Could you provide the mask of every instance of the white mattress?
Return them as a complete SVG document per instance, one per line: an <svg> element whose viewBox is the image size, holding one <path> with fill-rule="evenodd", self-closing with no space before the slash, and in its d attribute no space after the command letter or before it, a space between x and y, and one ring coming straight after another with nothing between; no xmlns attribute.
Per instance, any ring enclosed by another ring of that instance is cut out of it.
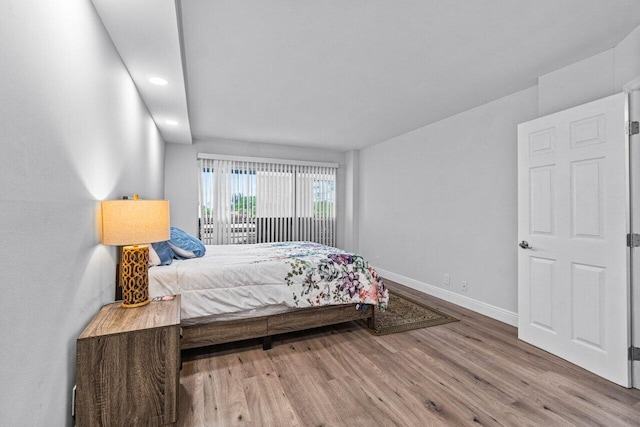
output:
<svg viewBox="0 0 640 427"><path fill-rule="evenodd" d="M277 313L294 308L351 303L374 304L384 309L388 300L388 292L375 272L362 257L319 244L304 242L289 242L246 245L223 245L207 246L204 257L185 260L174 260L171 265L149 268L149 292L151 298L174 294L181 294L183 322L214 315L218 320Z"/></svg>

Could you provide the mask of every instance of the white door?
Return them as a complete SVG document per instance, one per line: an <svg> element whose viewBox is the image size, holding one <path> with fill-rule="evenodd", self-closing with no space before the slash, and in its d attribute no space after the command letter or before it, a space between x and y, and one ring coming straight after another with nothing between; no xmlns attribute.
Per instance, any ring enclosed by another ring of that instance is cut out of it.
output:
<svg viewBox="0 0 640 427"><path fill-rule="evenodd" d="M520 244L518 260L518 334L519 338L625 387L630 386L629 339L629 250L625 244L629 226L628 141L625 130L628 113L627 95L622 93L518 125L518 230Z"/></svg>

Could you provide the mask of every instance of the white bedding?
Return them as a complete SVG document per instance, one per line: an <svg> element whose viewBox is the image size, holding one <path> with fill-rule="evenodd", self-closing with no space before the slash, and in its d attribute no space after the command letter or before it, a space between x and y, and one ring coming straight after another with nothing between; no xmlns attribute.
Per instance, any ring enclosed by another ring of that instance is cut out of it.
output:
<svg viewBox="0 0 640 427"><path fill-rule="evenodd" d="M384 309L388 301L388 292L372 267L360 256L322 245L305 242L288 242L245 245L223 245L207 246L204 257L184 260L174 260L171 265L149 268L149 292L151 298L174 294L181 294L182 308L182 320L186 321L214 315L218 320L276 313L294 308L352 303L372 304Z"/></svg>

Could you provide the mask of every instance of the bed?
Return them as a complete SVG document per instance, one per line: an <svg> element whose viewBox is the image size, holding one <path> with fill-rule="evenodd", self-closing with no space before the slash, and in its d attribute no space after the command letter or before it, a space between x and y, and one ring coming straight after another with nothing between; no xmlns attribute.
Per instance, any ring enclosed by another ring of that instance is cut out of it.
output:
<svg viewBox="0 0 640 427"><path fill-rule="evenodd" d="M270 348L272 335L355 320L365 319L373 323L376 309L385 309L388 302L388 291L374 270L363 257L334 248L310 242L283 242L254 244L206 246L204 257L173 261L170 265L151 267L149 271L149 292L151 299L180 293L182 302L181 312L183 335L180 348L186 349L252 338L263 338L263 348Z"/></svg>

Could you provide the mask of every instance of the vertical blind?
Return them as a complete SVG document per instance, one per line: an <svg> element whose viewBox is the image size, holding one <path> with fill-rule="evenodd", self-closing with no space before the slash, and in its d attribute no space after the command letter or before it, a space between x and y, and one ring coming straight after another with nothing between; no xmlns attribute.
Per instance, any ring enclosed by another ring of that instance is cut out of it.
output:
<svg viewBox="0 0 640 427"><path fill-rule="evenodd" d="M231 244L288 241L311 241L335 247L336 224L335 217L335 188L337 164L315 164L308 162L300 163L251 158L236 158L199 154L200 178L199 185L200 201L199 205L200 237L205 244Z"/></svg>

